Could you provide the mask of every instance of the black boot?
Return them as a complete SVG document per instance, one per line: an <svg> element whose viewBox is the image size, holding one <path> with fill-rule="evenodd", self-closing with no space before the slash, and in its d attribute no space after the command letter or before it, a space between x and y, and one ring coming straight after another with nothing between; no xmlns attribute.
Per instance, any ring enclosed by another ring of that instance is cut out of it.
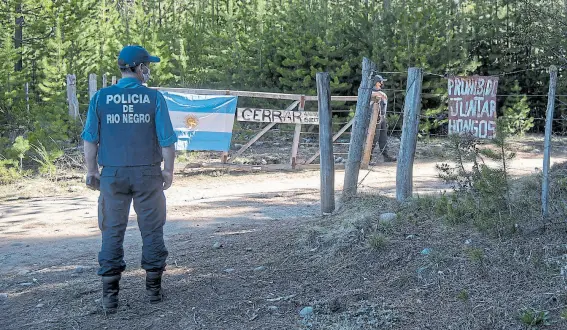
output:
<svg viewBox="0 0 567 330"><path fill-rule="evenodd" d="M162 275L162 271L147 271L146 276L146 293L149 298L150 303L154 304L162 301L163 297L161 285Z"/></svg>
<svg viewBox="0 0 567 330"><path fill-rule="evenodd" d="M118 306L119 282L121 278L121 275L114 275L110 276L102 276L103 289L102 306L104 311L109 314L116 313Z"/></svg>

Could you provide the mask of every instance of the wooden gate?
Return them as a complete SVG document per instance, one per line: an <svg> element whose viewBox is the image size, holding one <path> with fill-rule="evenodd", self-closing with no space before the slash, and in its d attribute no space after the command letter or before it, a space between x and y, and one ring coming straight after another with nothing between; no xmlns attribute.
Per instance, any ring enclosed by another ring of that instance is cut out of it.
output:
<svg viewBox="0 0 567 330"><path fill-rule="evenodd" d="M317 102L317 96L309 96L296 94L273 93L242 91L199 89L177 88L157 88L159 90L164 91L202 95L229 95L233 96L282 100L287 100L291 101L287 108L282 110L251 108L237 108L237 120L251 122L266 123L266 126L237 151L233 154L226 155L223 160L222 164L232 163L273 127L278 124L295 124L295 127L289 163L283 167L293 169L311 167L310 165L319 155L319 151L302 164L298 164L298 153L302 128L302 125L318 125L318 117L317 112L310 112L304 111L306 102ZM357 96L331 96L332 101L352 102L357 100ZM333 136L333 142L335 141L352 126L354 119L352 119ZM261 168L266 168L270 166L265 165ZM279 169L283 166L275 166Z"/></svg>

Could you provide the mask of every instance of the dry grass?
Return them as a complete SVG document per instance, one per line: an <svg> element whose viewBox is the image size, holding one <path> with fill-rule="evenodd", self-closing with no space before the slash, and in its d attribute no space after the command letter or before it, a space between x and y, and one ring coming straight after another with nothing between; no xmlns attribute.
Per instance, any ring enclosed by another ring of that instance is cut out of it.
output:
<svg viewBox="0 0 567 330"><path fill-rule="evenodd" d="M547 329L566 329L567 325L564 316L567 312L567 296L565 289L567 248L565 244L567 226L563 224L543 224L540 217L539 178L534 176L515 180L513 184L512 204L515 208L517 231L496 235L499 215L486 219L486 224L495 224L480 232L472 221L452 223L446 221L445 209L439 207L440 196L423 196L402 205L383 197L366 195L355 201L332 218L323 219L315 226L307 229L302 241L312 254L309 260L310 267L327 269L336 279L334 285L344 291L359 289L366 293L364 297L350 298L332 296L318 301L319 325L333 329L439 329L443 328L464 329L517 329L543 326ZM552 202L554 218L558 219L563 214L557 211L563 200L557 198L566 194L561 181L563 165L552 170ZM399 218L389 226L380 226L378 218L382 212L396 212ZM357 312L361 307L371 305L393 313ZM343 309L335 308L338 303Z"/></svg>
<svg viewBox="0 0 567 330"><path fill-rule="evenodd" d="M395 202L388 198L369 195L362 195L354 201L342 207L342 211L332 217L323 219L306 231L304 235L303 240L310 250L324 250L323 258L334 258L346 252L351 252L354 250L363 250L367 248L367 236L374 234L378 234L378 229L380 226L378 220L379 215L395 207Z"/></svg>
<svg viewBox="0 0 567 330"><path fill-rule="evenodd" d="M567 309L563 272L567 253L565 228L545 228L541 231L519 231L508 236L496 237L479 232L472 223L448 224L435 206L435 197L419 198L402 205L385 197L364 195L345 206L335 215L318 219L281 221L241 236L228 236L225 249L211 249L209 235L181 236L170 245L175 264L165 281L171 298L163 305L151 309L141 302L142 275L128 272L122 300L130 302L117 317L105 318L90 307L98 296L99 284L95 274L67 283L69 274L58 273L33 274L42 283L48 283L54 287L38 294L26 293L6 307L6 315L15 319L24 311L33 309L39 297L43 297L52 313L37 312L36 319L42 323L28 328L40 329L48 319L54 322L49 326L72 326L67 320L76 320L84 328L111 327L146 328L158 325L170 329L192 328L207 329L303 329L297 312L306 305L315 307L310 329L362 330L370 329L521 329L549 324L545 329L566 329L567 323L562 317ZM389 225L380 225L379 214L394 211L399 217ZM23 290L18 285L19 277L5 280L7 286ZM266 271L258 272L252 270L259 265L266 266ZM227 268L238 269L233 275L222 271ZM76 292L70 299L66 292Z"/></svg>
<svg viewBox="0 0 567 330"><path fill-rule="evenodd" d="M87 189L84 184L82 175L78 173L68 173L64 180L54 182L48 178L36 177L25 178L15 183L6 185L0 185L0 201L5 201L21 199L40 198L72 193L79 193L83 192Z"/></svg>
<svg viewBox="0 0 567 330"><path fill-rule="evenodd" d="M503 233L495 226L485 226L482 232L472 220L448 221L446 196L421 196L401 205L389 198L365 194L346 205L335 215L318 219L281 221L258 228L245 236L229 235L224 249L211 249L209 235L181 236L172 242L170 250L175 254L175 265L165 281L172 298L164 305L151 309L141 302L137 288L142 286L142 275L131 273L123 297L133 305L125 306L118 317L106 319L88 308L98 296L99 282L94 274L69 282L68 274L36 274L38 280L60 288L71 285L72 299L62 289L26 295L6 308L6 316L14 320L33 309L39 296L54 304L52 313L35 313L38 324L28 328L45 328L46 320L54 320L53 328L78 326L69 320L77 320L83 328L119 327L128 328L149 328L157 326L173 329L296 329L301 327L298 311L305 306L314 306L312 329L356 330L373 329L525 329L529 328L566 329L567 299L565 284L567 277L567 227L562 221L566 212L562 208L567 192L564 182L566 165L559 165L552 169L551 189L552 221L544 226L539 216L540 177L535 176L513 180L511 197L516 231ZM379 223L379 214L393 211L399 217L387 226ZM5 279L6 287L24 290L18 286L20 278ZM485 224L498 224L501 218L496 214L486 218ZM36 189L23 184L11 188L18 191ZM260 264L267 268L262 272L252 271ZM228 268L238 269L234 274L222 272Z"/></svg>

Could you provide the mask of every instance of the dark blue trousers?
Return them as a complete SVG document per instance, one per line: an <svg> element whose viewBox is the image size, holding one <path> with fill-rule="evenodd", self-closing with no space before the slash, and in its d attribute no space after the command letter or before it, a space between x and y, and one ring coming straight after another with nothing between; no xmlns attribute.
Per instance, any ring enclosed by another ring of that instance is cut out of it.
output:
<svg viewBox="0 0 567 330"><path fill-rule="evenodd" d="M149 271L159 271L165 268L168 252L165 246L163 236L163 226L166 220L166 202L163 190L163 180L159 164L152 166L122 167L104 167L101 173L99 206L98 210L99 226L102 233L102 247L98 257L100 267L97 275L106 276L120 274L125 268L123 242L128 221L128 217L132 201L137 215L138 225L142 236L143 244L141 264L142 268Z"/></svg>

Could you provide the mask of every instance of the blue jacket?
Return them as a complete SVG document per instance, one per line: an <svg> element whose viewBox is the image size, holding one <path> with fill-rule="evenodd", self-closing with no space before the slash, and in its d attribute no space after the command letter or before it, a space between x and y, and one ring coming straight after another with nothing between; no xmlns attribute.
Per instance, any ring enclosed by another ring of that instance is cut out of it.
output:
<svg viewBox="0 0 567 330"><path fill-rule="evenodd" d="M102 89L95 94L91 100L82 137L86 141L98 144L98 163L102 166L137 166L159 164L162 160L161 148L171 146L178 140L172 126L166 102L162 94L158 91L145 87L136 78L123 78L115 85Z"/></svg>

